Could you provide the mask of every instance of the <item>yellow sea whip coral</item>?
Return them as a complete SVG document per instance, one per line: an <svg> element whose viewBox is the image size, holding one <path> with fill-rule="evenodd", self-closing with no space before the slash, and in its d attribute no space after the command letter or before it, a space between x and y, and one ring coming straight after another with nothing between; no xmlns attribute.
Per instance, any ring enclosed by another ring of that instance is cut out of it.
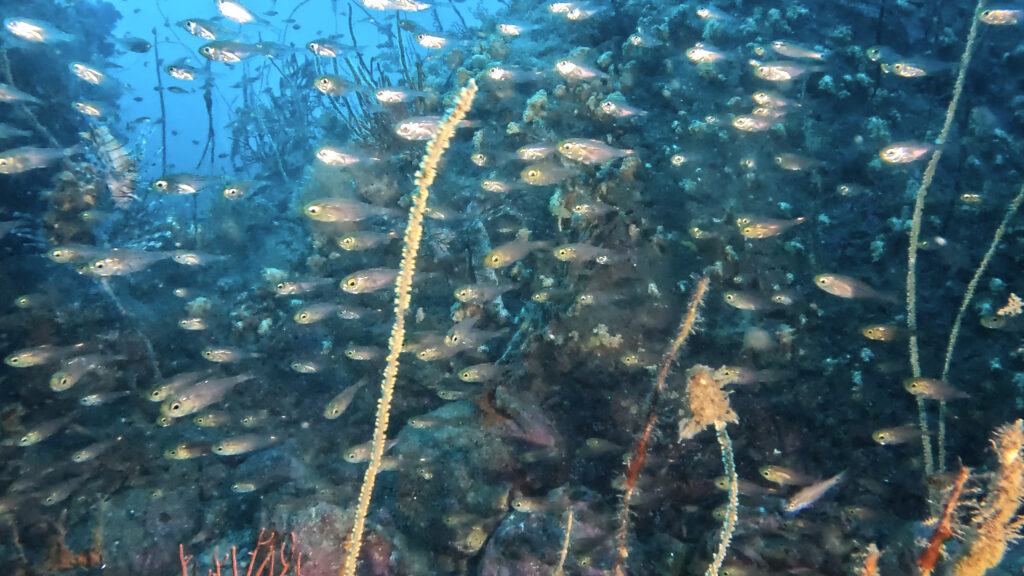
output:
<svg viewBox="0 0 1024 576"><path fill-rule="evenodd" d="M1024 505L1024 421L1019 420L997 429L993 443L1000 467L990 484L987 495L973 524L975 528L966 553L956 562L954 576L982 576L989 569L998 565L1004 556L1008 543L1018 540L1024 531L1024 517L1021 512Z"/></svg>
<svg viewBox="0 0 1024 576"><path fill-rule="evenodd" d="M913 377L920 377L921 373L917 331L916 278L916 264L925 199L943 152L943 146L948 138L965 81L966 72L972 56L979 23L978 17L984 0L979 0L961 59L953 93L946 112L942 129L939 136L936 140L937 148L930 158L925 170L921 184L917 190L908 247L908 263L906 285L907 307L907 324L910 334L908 343L911 369ZM923 397L918 396L917 403L922 440L925 475L931 475L935 469ZM940 425L938 442L940 449L944 440L944 403L940 407ZM945 453L940 453L939 464L941 469Z"/></svg>
<svg viewBox="0 0 1024 576"><path fill-rule="evenodd" d="M435 135L427 144L426 151L415 177L416 189L405 234L399 271L395 285L395 319L389 339L389 348L381 386L381 395L378 403L369 464L361 487L352 531L348 541L348 547L341 573L344 576L354 576L362 543L362 536L376 478L384 453L392 399L399 366L399 357L403 349L405 332L405 315L410 305L412 284L422 232L422 223L429 195L429 190L436 176L437 167L454 134L457 124L463 120L470 110L477 90L476 82L472 79L461 91L453 107L442 121Z"/></svg>
<svg viewBox="0 0 1024 576"><path fill-rule="evenodd" d="M730 378L722 376L722 371L712 371L708 366L696 365L688 371L686 377L687 387L686 391L688 411L688 417L679 421L679 441L691 439L708 427L714 427L720 447L723 467L729 482L727 510L720 533L719 544L713 559L706 571L704 576L717 576L726 556L736 524L738 515L738 483L731 441L726 429L727 423L738 423L738 417L729 404L728 393L722 390L723 386L732 382Z"/></svg>

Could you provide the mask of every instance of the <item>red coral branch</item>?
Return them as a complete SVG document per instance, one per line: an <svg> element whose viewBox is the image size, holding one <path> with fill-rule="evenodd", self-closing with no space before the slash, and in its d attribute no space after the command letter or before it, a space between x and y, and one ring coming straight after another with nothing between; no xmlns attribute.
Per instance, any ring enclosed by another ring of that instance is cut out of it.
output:
<svg viewBox="0 0 1024 576"><path fill-rule="evenodd" d="M952 517L959 500L962 489L971 471L967 467L962 467L954 483L948 499L944 507L942 515L925 548L917 560L917 564L921 571L921 576L930 576L941 555L944 542L953 536L952 525Z"/></svg>

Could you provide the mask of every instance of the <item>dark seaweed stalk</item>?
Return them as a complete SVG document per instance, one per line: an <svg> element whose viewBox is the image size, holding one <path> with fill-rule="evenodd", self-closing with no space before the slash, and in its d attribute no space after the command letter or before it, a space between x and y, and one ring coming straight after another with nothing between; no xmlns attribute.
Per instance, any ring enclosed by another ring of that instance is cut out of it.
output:
<svg viewBox="0 0 1024 576"><path fill-rule="evenodd" d="M167 168L166 113L161 71L161 60L159 56L159 43L156 29L155 27L151 30L154 37L153 47L156 67L155 68L157 79L157 88L162 122L161 123L161 174L167 174ZM145 193L143 198L145 200Z"/></svg>
<svg viewBox="0 0 1024 576"><path fill-rule="evenodd" d="M203 96L208 118L208 132L207 139L199 160L196 165L197 170L199 168L208 149L210 152L210 164L213 165L215 161L215 133L212 106L212 75L209 74L209 62L207 68L208 75L204 85L204 89Z"/></svg>

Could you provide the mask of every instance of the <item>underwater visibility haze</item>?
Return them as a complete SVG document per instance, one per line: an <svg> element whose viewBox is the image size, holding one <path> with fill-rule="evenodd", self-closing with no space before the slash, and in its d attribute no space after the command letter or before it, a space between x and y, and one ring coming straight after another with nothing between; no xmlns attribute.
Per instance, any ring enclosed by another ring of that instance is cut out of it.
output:
<svg viewBox="0 0 1024 576"><path fill-rule="evenodd" d="M0 0L0 357L0 561L11 576L60 574L290 576L550 575L968 575L1021 573L1024 510L1024 216L1024 4L892 0L536 1L408 0Z"/></svg>

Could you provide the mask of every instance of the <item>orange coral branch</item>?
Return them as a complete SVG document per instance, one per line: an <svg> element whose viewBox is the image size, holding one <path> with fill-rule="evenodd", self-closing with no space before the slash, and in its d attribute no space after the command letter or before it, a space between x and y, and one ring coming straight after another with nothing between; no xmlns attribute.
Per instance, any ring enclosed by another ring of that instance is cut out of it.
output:
<svg viewBox="0 0 1024 576"><path fill-rule="evenodd" d="M962 467L955 481L949 497L944 507L942 515L925 548L917 560L917 564L921 571L921 576L930 576L941 555L944 542L953 536L952 525L952 517L959 500L962 489L971 471L966 467Z"/></svg>
<svg viewBox="0 0 1024 576"><path fill-rule="evenodd" d="M623 486L624 492L618 534L618 556L615 563L614 572L616 576L624 576L625 561L628 555L627 544L630 502L641 470L646 458L648 444L654 427L657 421L657 402L672 364L679 350L692 332L697 319L698 311L709 285L709 277L704 276L698 283L676 337L665 355L657 376L655 386L650 398L646 422L635 448L634 453L629 462Z"/></svg>
<svg viewBox="0 0 1024 576"><path fill-rule="evenodd" d="M879 576L878 565L881 553L875 543L871 543L866 550L864 554L863 563L860 571L858 572L858 576Z"/></svg>

